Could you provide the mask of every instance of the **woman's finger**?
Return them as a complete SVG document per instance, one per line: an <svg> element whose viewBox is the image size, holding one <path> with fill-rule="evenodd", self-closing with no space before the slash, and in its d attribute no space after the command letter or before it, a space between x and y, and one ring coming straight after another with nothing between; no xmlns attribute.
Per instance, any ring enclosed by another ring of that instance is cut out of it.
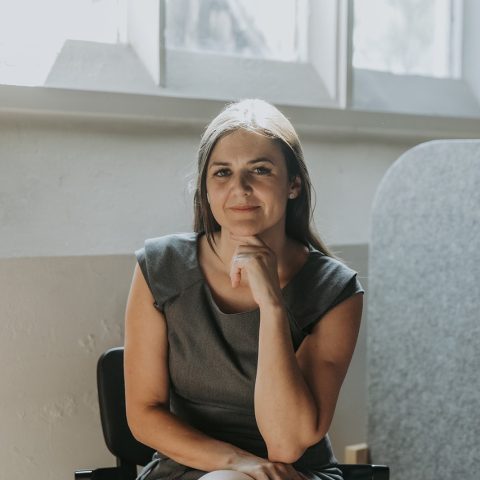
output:
<svg viewBox="0 0 480 480"><path fill-rule="evenodd" d="M232 239L237 241L246 243L246 244L262 246L267 246L265 242L259 237L254 235L247 236L243 236L237 235L230 233L230 235Z"/></svg>
<svg viewBox="0 0 480 480"><path fill-rule="evenodd" d="M236 247L235 252L232 259L239 255L254 257L261 257L265 259L271 259L275 258L271 251L268 247L264 247L256 245L251 245L241 244Z"/></svg>
<svg viewBox="0 0 480 480"><path fill-rule="evenodd" d="M251 259L251 255L241 253L237 253L232 259L230 271L230 276L233 289L240 285L241 279L242 269L244 268L245 262Z"/></svg>
<svg viewBox="0 0 480 480"><path fill-rule="evenodd" d="M233 261L232 266L230 272L230 276L232 287L235 288L240 284L241 278L241 269L239 265L234 263Z"/></svg>

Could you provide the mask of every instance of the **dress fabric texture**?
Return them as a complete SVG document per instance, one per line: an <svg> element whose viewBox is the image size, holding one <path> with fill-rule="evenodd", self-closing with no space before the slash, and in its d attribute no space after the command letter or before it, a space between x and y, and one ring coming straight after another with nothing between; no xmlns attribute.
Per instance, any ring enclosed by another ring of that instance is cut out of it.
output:
<svg viewBox="0 0 480 480"><path fill-rule="evenodd" d="M136 258L154 298L154 306L164 314L167 324L169 348L170 411L210 437L230 443L263 458L267 458L267 449L256 423L254 411L254 390L257 364L260 314L259 309L227 315L218 308L198 262L198 241L200 233L182 233L147 239L143 248L135 251ZM352 295L364 292L355 272L340 261L327 256L310 246L307 261L292 279L282 290L295 352L320 318L330 309ZM313 480L341 480L341 476L327 434L321 441L307 449L302 457L292 465ZM181 465L160 452L155 452L150 463L143 468L136 480L196 480L206 472Z"/></svg>

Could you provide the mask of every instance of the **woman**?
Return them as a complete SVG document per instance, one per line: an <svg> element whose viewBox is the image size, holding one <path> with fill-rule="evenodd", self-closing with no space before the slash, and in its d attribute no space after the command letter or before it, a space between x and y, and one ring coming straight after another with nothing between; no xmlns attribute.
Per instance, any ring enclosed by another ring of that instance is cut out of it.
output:
<svg viewBox="0 0 480 480"><path fill-rule="evenodd" d="M298 138L291 123L273 106L261 100L246 100L230 105L209 124L200 142L197 186L195 194L195 232L147 239L144 247L135 252L138 259L127 304L125 336L125 373L127 420L136 439L158 450L138 478L152 480L252 480L341 479L327 434L334 412L335 404L355 346L362 312L362 289L355 272L334 257L311 229L310 182Z"/></svg>

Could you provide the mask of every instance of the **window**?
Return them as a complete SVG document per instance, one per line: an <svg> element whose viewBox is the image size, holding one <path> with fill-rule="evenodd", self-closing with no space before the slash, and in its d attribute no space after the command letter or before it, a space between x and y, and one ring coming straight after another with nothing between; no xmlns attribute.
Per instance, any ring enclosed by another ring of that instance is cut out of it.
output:
<svg viewBox="0 0 480 480"><path fill-rule="evenodd" d="M352 107L357 109L446 116L473 117L480 116L479 97L471 85L477 81L473 72L467 73L463 67L466 52L475 45L472 41L474 34L468 40L469 28L464 28L465 4L469 10L475 8L471 0L370 0L353 0L353 41L352 82L353 86ZM477 31L480 17L476 16Z"/></svg>
<svg viewBox="0 0 480 480"><path fill-rule="evenodd" d="M407 1L389 0L356 0L354 4L353 61L354 68L369 69L403 75L418 75L442 78L459 78L461 70L461 37L462 25L459 9L462 3L455 0L411 0Z"/></svg>
<svg viewBox="0 0 480 480"><path fill-rule="evenodd" d="M308 4L307 0L285 0L281 2L273 0L253 0L231 1L207 0L166 0L166 48L193 52L216 53L235 56L294 62L303 62L307 60L306 42L307 38ZM275 17L272 22L272 11L275 11Z"/></svg>
<svg viewBox="0 0 480 480"><path fill-rule="evenodd" d="M0 84L25 85L44 85L59 54L67 41L75 40L87 42L98 42L104 44L114 44L126 41L126 18L125 14L126 0L108 0L96 1L74 0L22 0L8 1L0 0Z"/></svg>
<svg viewBox="0 0 480 480"><path fill-rule="evenodd" d="M285 0L281 2L274 0L172 0L165 0L165 34L159 33L160 38L164 38L164 71L160 75L160 83L176 94L223 99L257 96L275 102L287 104L338 107L336 76L336 52L338 48L336 33L339 11L336 0ZM319 26L328 26L319 33Z"/></svg>
<svg viewBox="0 0 480 480"><path fill-rule="evenodd" d="M175 99L204 99L226 101L255 96L286 106L317 107L326 109L389 112L456 117L480 117L480 63L477 46L480 42L480 3L476 0L282 0L106 0L19 0L7 2L0 0L0 85L36 85L69 89L121 92Z"/></svg>

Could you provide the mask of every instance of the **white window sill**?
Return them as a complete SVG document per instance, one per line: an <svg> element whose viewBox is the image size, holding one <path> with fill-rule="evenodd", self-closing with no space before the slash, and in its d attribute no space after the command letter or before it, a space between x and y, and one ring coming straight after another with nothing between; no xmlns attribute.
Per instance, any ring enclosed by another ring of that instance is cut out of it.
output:
<svg viewBox="0 0 480 480"><path fill-rule="evenodd" d="M44 86L37 87L0 85L0 112L84 117L174 125L194 125L203 128L228 102L235 100L221 84L230 84L232 75L245 80L245 85L237 84L237 98L260 96L280 107L300 133L342 137L363 136L411 139L417 141L439 138L478 138L480 134L480 115L467 118L447 105L442 112L433 112L429 115L406 112L396 113L375 110L368 102L347 110L340 108L329 97L309 65L293 68L280 62L270 62L266 70L258 61L226 62L227 68L219 68L217 56L203 56L202 65L195 64L191 55L174 53L177 60L171 66L166 88L156 86L146 69L130 47L123 45L109 45L92 42L67 41L50 70ZM383 81L378 85L371 79L366 84L378 86L369 95L384 91ZM280 88L281 84L292 86L285 92ZM277 78L289 80L278 84L275 88ZM214 79L209 72L217 72Z"/></svg>
<svg viewBox="0 0 480 480"><path fill-rule="evenodd" d="M353 69L354 91L353 97L354 107L363 110L385 111L418 115L424 115L469 118L480 118L480 106L475 95L466 81L459 79L443 79L410 75L395 75L390 73L359 69Z"/></svg>
<svg viewBox="0 0 480 480"><path fill-rule="evenodd" d="M14 86L0 85L0 115L17 114L33 114L71 116L173 125L192 125L204 127L224 106L227 101L175 96L62 89L58 88ZM421 141L438 138L480 138L480 118L460 118L381 112L284 105L276 103L299 132L340 137L375 137L408 139Z"/></svg>

